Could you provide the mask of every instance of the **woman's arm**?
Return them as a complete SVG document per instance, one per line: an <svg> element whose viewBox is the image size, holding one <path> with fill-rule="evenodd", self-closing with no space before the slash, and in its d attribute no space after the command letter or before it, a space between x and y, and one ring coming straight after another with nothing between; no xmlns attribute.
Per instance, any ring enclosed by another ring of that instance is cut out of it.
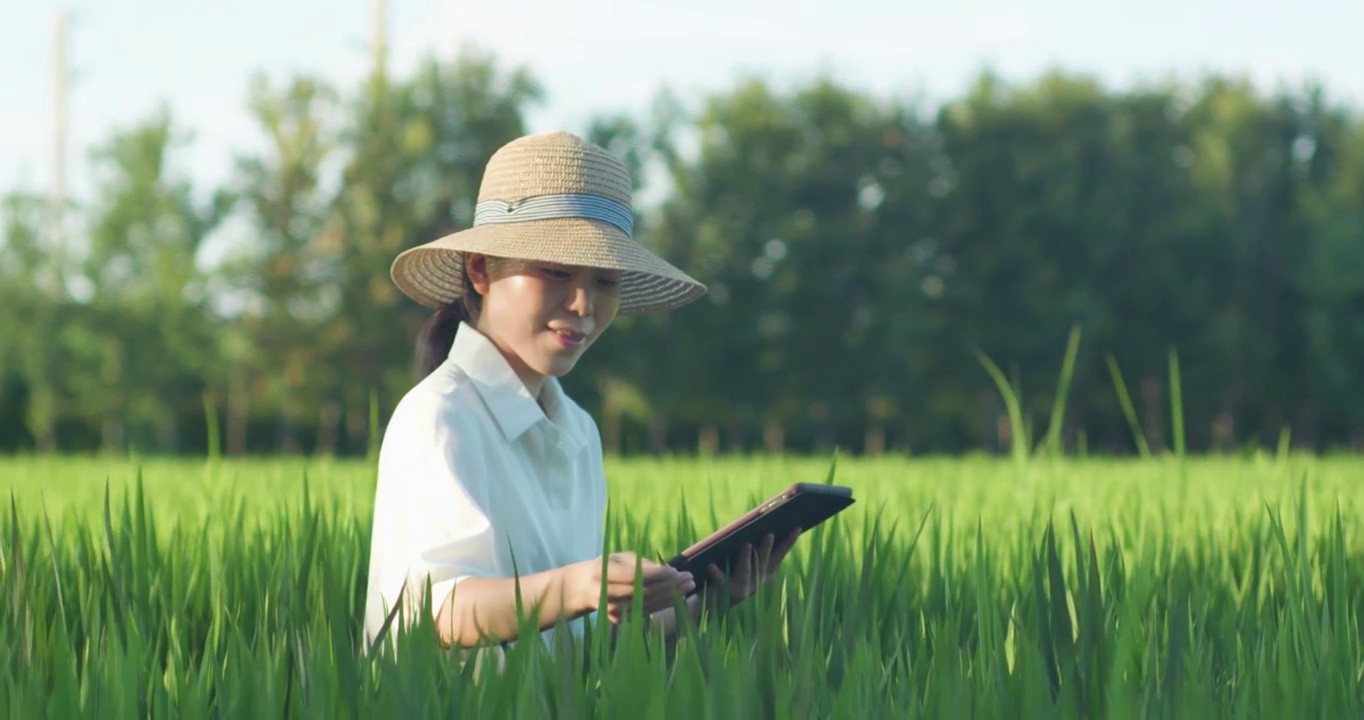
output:
<svg viewBox="0 0 1364 720"><path fill-rule="evenodd" d="M473 647L489 640L508 642L515 640L520 629L517 608L517 578L467 578L458 583L452 592L444 598L436 622L438 632L444 646ZM574 577L583 571L576 564L519 577L522 612L535 618L536 627L541 631L551 629L561 618L568 621L590 613L593 608L574 594L574 589L579 582Z"/></svg>
<svg viewBox="0 0 1364 720"><path fill-rule="evenodd" d="M618 622L622 611L631 605L635 592L636 571L641 574L642 594L640 600L646 612L651 614L670 609L674 599L693 591L695 584L690 574L679 572L670 566L645 560L632 553L624 552L525 576L519 579L523 613L534 614L535 625L541 632L554 627L560 619L569 621L598 610L604 589L607 602L605 613L610 622ZM509 578L475 578L463 579L442 602L436 625L442 641L446 646L472 647L488 640L507 642L517 639L519 628L517 606L517 580Z"/></svg>

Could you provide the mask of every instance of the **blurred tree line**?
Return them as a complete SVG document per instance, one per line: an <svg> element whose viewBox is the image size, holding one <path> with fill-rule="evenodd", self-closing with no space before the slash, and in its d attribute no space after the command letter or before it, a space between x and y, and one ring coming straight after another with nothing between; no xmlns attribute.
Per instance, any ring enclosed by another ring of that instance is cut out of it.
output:
<svg viewBox="0 0 1364 720"><path fill-rule="evenodd" d="M756 451L1004 451L1012 440L1001 394L978 358L989 357L1017 389L1035 436L1045 429L1072 327L1082 331L1065 409L1064 447L1098 453L1131 452L1137 435L1155 451L1172 445L1169 351L1177 351L1189 450L1225 451L1277 442L1287 427L1296 446L1323 451L1364 446L1364 123L1315 88L1267 97L1231 78L1112 91L1085 77L1054 73L1020 88L985 74L961 97L937 108L871 96L819 76L788 92L750 79L688 106L665 92L644 117L606 113L579 132L624 157L636 169L640 190L664 199L640 209L640 239L711 287L704 300L672 314L621 319L565 382L601 424L608 449L624 452ZM21 189L5 196L0 223L0 450L364 454L378 438L371 432L413 382L413 338L428 312L398 294L387 273L399 250L468 226L483 166L498 146L528 131L524 116L544 94L532 75L472 52L398 79L380 67L361 86L343 91L311 77L255 85L246 101L265 143L262 153L238 158L234 180L222 188L197 188L174 168L187 133L166 110L111 135L89 156L98 181L93 196L71 205L70 251L52 253L45 200ZM201 261L215 232L235 242L219 263Z"/></svg>

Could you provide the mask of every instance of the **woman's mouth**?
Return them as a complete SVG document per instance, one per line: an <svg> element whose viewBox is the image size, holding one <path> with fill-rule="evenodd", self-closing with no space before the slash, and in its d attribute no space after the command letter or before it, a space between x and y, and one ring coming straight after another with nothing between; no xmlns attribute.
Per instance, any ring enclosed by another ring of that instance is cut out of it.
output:
<svg viewBox="0 0 1364 720"><path fill-rule="evenodd" d="M568 348L579 348L585 341L587 336L583 333L573 330L559 328L561 329L553 329L553 334L562 346Z"/></svg>

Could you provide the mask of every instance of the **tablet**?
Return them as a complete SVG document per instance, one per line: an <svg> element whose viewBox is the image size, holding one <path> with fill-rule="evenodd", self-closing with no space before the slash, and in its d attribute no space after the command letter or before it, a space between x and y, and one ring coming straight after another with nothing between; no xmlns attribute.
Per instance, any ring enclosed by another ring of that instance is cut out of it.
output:
<svg viewBox="0 0 1364 720"><path fill-rule="evenodd" d="M675 568L692 573L698 591L711 580L707 566L715 564L723 571L727 569L729 559L735 556L743 545L752 544L756 549L766 535L772 534L778 544L796 527L802 528L802 535L854 503L851 488L837 485L797 483L746 513L734 521L672 558L668 564Z"/></svg>

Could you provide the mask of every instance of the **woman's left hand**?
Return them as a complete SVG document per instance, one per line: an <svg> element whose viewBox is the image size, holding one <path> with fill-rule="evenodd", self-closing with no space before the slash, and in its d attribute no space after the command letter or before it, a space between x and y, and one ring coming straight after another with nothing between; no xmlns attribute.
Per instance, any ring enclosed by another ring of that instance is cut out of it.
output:
<svg viewBox="0 0 1364 720"><path fill-rule="evenodd" d="M717 565L711 564L708 569L712 583L701 592L712 606L717 601L724 604L733 605L742 602L756 592L757 588L774 578L782 562L800 536L802 529L797 527L778 545L773 534L768 534L756 549L750 544L741 547L728 578Z"/></svg>

